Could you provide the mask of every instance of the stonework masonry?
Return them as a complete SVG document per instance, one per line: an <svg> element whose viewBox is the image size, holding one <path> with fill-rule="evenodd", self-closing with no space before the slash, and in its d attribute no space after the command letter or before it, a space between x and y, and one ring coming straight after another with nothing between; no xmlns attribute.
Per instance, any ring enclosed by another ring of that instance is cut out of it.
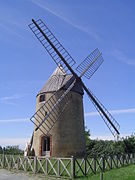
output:
<svg viewBox="0 0 135 180"><path fill-rule="evenodd" d="M68 157L75 156L79 157L84 156L86 151L85 146L84 122L83 99L83 95L73 91L70 91L70 100L67 106L64 111L60 117L56 122L50 133L51 138L50 139L50 155L53 157ZM41 141L43 134L40 130L39 130L34 133L33 146L35 153L35 155L39 156L43 155L41 154L42 148ZM44 103L39 102L40 93L37 97L36 108L37 111L43 104ZM45 93L46 99L47 100L50 98L53 92L47 92L49 93ZM64 90L61 90L60 93L63 94ZM57 96L56 99L58 98Z"/></svg>

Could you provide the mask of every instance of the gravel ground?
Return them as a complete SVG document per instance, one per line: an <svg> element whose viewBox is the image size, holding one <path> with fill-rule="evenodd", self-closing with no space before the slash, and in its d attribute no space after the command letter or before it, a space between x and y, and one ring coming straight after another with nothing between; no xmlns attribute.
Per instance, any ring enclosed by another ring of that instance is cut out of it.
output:
<svg viewBox="0 0 135 180"><path fill-rule="evenodd" d="M54 179L58 180L58 178L54 178L50 177L50 178L43 176L45 177L41 176L38 176L40 175L36 176L33 174L31 174L20 172L9 171L4 169L0 169L0 180L44 180L42 179L47 180L56 180Z"/></svg>

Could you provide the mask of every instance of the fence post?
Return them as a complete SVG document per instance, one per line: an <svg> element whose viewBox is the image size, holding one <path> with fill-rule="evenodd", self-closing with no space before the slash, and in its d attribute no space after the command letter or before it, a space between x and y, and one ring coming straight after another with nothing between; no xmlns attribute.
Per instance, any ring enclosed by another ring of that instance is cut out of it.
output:
<svg viewBox="0 0 135 180"><path fill-rule="evenodd" d="M19 154L17 161L17 170L19 170L19 169L20 165L19 167L20 163L20 156Z"/></svg>
<svg viewBox="0 0 135 180"><path fill-rule="evenodd" d="M46 173L48 176L48 158L46 158Z"/></svg>
<svg viewBox="0 0 135 180"><path fill-rule="evenodd" d="M103 180L103 170L101 170L100 179L101 180Z"/></svg>
<svg viewBox="0 0 135 180"><path fill-rule="evenodd" d="M126 154L125 158L126 160L126 164L129 164L129 154Z"/></svg>
<svg viewBox="0 0 135 180"><path fill-rule="evenodd" d="M102 171L106 170L105 169L105 156L102 156L102 161L103 165L102 163L103 166Z"/></svg>
<svg viewBox="0 0 135 180"><path fill-rule="evenodd" d="M130 163L131 165L133 163L132 159L133 161L133 154L130 154Z"/></svg>
<svg viewBox="0 0 135 180"><path fill-rule="evenodd" d="M118 166L119 163L118 158L118 154L116 154L116 158L117 166L118 169L119 164Z"/></svg>
<svg viewBox="0 0 135 180"><path fill-rule="evenodd" d="M122 155L122 161L124 167L124 155Z"/></svg>
<svg viewBox="0 0 135 180"><path fill-rule="evenodd" d="M130 164L132 164L132 160L133 154L130 154Z"/></svg>
<svg viewBox="0 0 135 180"><path fill-rule="evenodd" d="M34 159L34 172L36 175L37 171L37 156L35 156Z"/></svg>
<svg viewBox="0 0 135 180"><path fill-rule="evenodd" d="M10 169L12 169L12 155L10 155Z"/></svg>
<svg viewBox="0 0 135 180"><path fill-rule="evenodd" d="M128 154L128 164L131 164L131 154Z"/></svg>
<svg viewBox="0 0 135 180"><path fill-rule="evenodd" d="M134 154L132 154L132 164L134 164Z"/></svg>
<svg viewBox="0 0 135 180"><path fill-rule="evenodd" d="M25 157L25 172L27 172L28 161L28 157Z"/></svg>
<svg viewBox="0 0 135 180"><path fill-rule="evenodd" d="M133 155L133 163L135 163L135 152Z"/></svg>
<svg viewBox="0 0 135 180"><path fill-rule="evenodd" d="M5 146L3 149L3 159L2 157L3 161L2 159L3 163L3 169L5 166Z"/></svg>
<svg viewBox="0 0 135 180"><path fill-rule="evenodd" d="M57 173L59 177L60 175L60 161L58 157L57 161L58 159L57 169Z"/></svg>
<svg viewBox="0 0 135 180"><path fill-rule="evenodd" d="M110 166L112 170L112 153L110 156Z"/></svg>
<svg viewBox="0 0 135 180"><path fill-rule="evenodd" d="M94 155L94 171L96 175L96 155Z"/></svg>
<svg viewBox="0 0 135 180"><path fill-rule="evenodd" d="M87 156L85 154L84 161L84 167L85 177L87 174Z"/></svg>
<svg viewBox="0 0 135 180"><path fill-rule="evenodd" d="M75 177L75 157L73 156L71 156L71 178L74 179Z"/></svg>

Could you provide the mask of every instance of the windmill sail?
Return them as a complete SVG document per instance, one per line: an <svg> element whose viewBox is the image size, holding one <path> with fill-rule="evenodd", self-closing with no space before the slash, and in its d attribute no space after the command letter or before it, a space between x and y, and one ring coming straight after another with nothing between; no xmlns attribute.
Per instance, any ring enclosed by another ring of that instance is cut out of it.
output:
<svg viewBox="0 0 135 180"><path fill-rule="evenodd" d="M92 102L99 113L107 126L113 135L115 137L116 137L120 134L119 132L120 126L119 124L114 118L107 110L103 105L97 98L90 90L85 91L87 92L88 96Z"/></svg>
<svg viewBox="0 0 135 180"><path fill-rule="evenodd" d="M76 81L75 79L69 86L67 90L61 95L59 90L51 96L49 100L32 116L30 120L36 125L36 127L35 131L37 131L39 128L43 133L48 134L54 125L57 120L63 112L65 109L67 105L70 101L70 95L69 93L70 91L73 87ZM59 97L57 100L56 97Z"/></svg>
<svg viewBox="0 0 135 180"><path fill-rule="evenodd" d="M90 55L85 58L85 59L76 69L80 75L80 77L84 76L88 79L90 79L92 75L96 72L99 67L103 62L102 53L100 53L100 51L98 49L98 48L94 50Z"/></svg>
<svg viewBox="0 0 135 180"><path fill-rule="evenodd" d="M33 23L30 24L29 27L40 42L50 55L53 59L57 65L61 65L63 68L65 73L66 72L67 72L69 68L67 68L67 64L69 64L71 68L76 62L61 44L52 33L49 29L40 18L39 20L35 21L36 20L32 20ZM64 59L64 63L63 61ZM65 64L66 62L66 66Z"/></svg>
<svg viewBox="0 0 135 180"><path fill-rule="evenodd" d="M81 78L83 76L87 77L89 79L99 67L102 64L103 60L102 56L98 49L96 49L78 66L76 70L80 73L80 78L71 67L76 63L73 59L60 43L51 32L48 28L43 22L43 21L39 19L40 20L34 21L36 20L32 20L32 24L28 25L37 38L45 48L51 56L57 65L61 65L63 68L65 72L70 71L75 79L73 82L61 97L56 102L54 99L54 103L51 104L50 109L49 108L46 117L42 116L41 121L40 120L38 121L37 119L38 124L36 124L37 128L35 129L41 129L39 130L46 129L43 124L45 123L49 126L47 131L48 133L53 126L55 122L52 123L52 125L48 125L51 121L48 124L47 121L51 116L56 116L56 120L57 119L59 115L60 115L56 109L57 108L59 108L59 106L64 99L69 95L69 92L72 88L74 86L75 80L78 81L86 92L96 108L102 117L107 126L110 130L111 132L114 136L119 135L119 125L117 122L101 103L99 101L92 93L91 91L87 89L87 88L82 81ZM38 112L40 112L42 108L42 106L37 113L33 116L36 120L36 116L40 116ZM53 96L47 101L50 102L52 101L50 99L53 99ZM59 91L55 92L59 94ZM46 103L43 107L45 106L46 108ZM65 107L64 105L63 108Z"/></svg>

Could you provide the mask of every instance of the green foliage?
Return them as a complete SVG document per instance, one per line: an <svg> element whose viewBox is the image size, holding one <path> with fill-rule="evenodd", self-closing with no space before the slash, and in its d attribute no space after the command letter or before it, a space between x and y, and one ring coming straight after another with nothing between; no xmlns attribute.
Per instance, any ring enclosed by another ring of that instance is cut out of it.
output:
<svg viewBox="0 0 135 180"><path fill-rule="evenodd" d="M91 140L90 139L90 130L87 130L87 128L85 128L85 134L86 146L88 146L89 145Z"/></svg>
<svg viewBox="0 0 135 180"><path fill-rule="evenodd" d="M130 137L123 139L123 141L125 145L125 152L128 153L135 153L135 135L131 135Z"/></svg>
<svg viewBox="0 0 135 180"><path fill-rule="evenodd" d="M0 147L0 154L2 154L3 150L1 146Z"/></svg>
<svg viewBox="0 0 135 180"><path fill-rule="evenodd" d="M20 154L24 154L23 150L19 149L19 146L8 146L5 148L4 149L5 154L11 154L15 155Z"/></svg>
<svg viewBox="0 0 135 180"><path fill-rule="evenodd" d="M135 135L131 135L130 137L122 138L121 140L117 141L109 140L111 141L105 140L97 140L99 139L94 140L90 139L90 131L86 129L85 131L86 145L86 149L87 153L89 156L93 156L95 155L97 156L115 154L120 154L131 153L135 153Z"/></svg>

